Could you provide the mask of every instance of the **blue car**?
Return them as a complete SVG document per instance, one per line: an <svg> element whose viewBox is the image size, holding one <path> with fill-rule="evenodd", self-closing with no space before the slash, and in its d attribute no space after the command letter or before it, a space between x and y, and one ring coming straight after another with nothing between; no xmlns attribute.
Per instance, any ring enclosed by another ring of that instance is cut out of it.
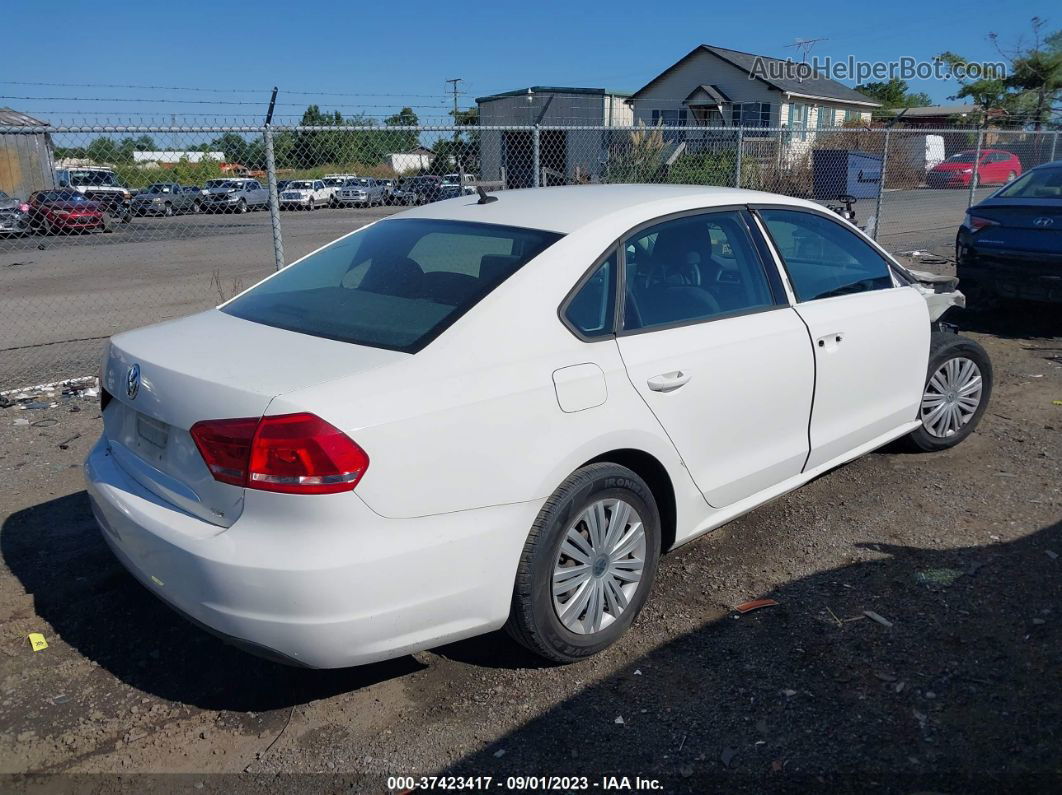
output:
<svg viewBox="0 0 1062 795"><path fill-rule="evenodd" d="M956 239L957 275L972 307L1000 298L1049 303L1062 303L1062 160L1035 167L968 210Z"/></svg>

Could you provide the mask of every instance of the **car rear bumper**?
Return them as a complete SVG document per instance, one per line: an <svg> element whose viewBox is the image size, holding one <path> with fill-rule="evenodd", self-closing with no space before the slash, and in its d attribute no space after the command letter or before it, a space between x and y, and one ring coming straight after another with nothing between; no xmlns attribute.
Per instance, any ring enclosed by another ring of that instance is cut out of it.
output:
<svg viewBox="0 0 1062 795"><path fill-rule="evenodd" d="M192 621L254 653L293 664L316 668L346 667L385 659L500 628L507 618L519 555L540 503L525 503L402 520L377 516L354 494L297 496L248 491L243 514L231 528L221 528L187 514L148 491L125 474L101 438L83 465L92 507L105 539L119 560L146 587Z"/></svg>

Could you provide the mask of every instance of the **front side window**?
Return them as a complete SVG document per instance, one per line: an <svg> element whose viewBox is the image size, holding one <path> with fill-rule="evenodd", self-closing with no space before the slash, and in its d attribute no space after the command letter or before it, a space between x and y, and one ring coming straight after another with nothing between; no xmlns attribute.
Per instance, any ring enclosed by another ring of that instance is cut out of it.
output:
<svg viewBox="0 0 1062 795"><path fill-rule="evenodd" d="M805 301L888 288L894 286L888 262L865 241L841 223L815 213L796 210L765 209L760 212L773 241L784 262L798 300Z"/></svg>
<svg viewBox="0 0 1062 795"><path fill-rule="evenodd" d="M568 323L585 337L599 337L612 334L616 291L615 287L617 254L613 251L583 284L567 304L564 315Z"/></svg>
<svg viewBox="0 0 1062 795"><path fill-rule="evenodd" d="M774 302L767 277L742 214L736 210L675 218L636 232L624 243L627 264L624 315L624 330L632 330L693 322L769 308Z"/></svg>
<svg viewBox="0 0 1062 795"><path fill-rule="evenodd" d="M413 353L419 350L469 310L509 276L563 236L554 232L487 224L425 219L394 219L377 222L339 240L283 270L222 307L222 311L247 320L310 335Z"/></svg>

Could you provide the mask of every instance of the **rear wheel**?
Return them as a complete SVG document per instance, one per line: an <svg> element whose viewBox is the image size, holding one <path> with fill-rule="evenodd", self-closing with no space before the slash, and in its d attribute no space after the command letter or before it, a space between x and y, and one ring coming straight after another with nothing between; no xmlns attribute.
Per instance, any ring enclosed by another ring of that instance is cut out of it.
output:
<svg viewBox="0 0 1062 795"><path fill-rule="evenodd" d="M919 413L922 425L907 437L916 449L929 452L947 449L958 444L973 432L987 407L992 390L993 374L991 362L985 350L976 341L948 332L934 332L931 341L928 371Z"/></svg>
<svg viewBox="0 0 1062 795"><path fill-rule="evenodd" d="M171 217L174 213L172 204L169 202L164 203L164 211L163 213L165 217Z"/></svg>
<svg viewBox="0 0 1062 795"><path fill-rule="evenodd" d="M598 463L580 469L567 478L542 508L529 534L519 564L507 630L521 644L540 655L556 662L571 662L587 657L611 645L628 629L648 598L660 552L660 519L654 496L643 480L630 469L611 463Z"/></svg>

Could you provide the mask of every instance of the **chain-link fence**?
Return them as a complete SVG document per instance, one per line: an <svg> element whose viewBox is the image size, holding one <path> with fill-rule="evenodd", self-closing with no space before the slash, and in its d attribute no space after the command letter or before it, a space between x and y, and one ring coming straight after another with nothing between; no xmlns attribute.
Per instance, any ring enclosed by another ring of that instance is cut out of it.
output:
<svg viewBox="0 0 1062 795"><path fill-rule="evenodd" d="M113 333L211 307L287 263L373 219L409 206L489 190L603 183L647 182L741 187L804 197L837 206L843 193L853 198L856 222L894 253L919 250L950 258L956 230L967 207L1029 168L1062 156L1057 133L956 129L836 129L538 126L348 126L338 122L316 126L126 127L0 126L0 368L0 391L94 373L101 343Z"/></svg>

